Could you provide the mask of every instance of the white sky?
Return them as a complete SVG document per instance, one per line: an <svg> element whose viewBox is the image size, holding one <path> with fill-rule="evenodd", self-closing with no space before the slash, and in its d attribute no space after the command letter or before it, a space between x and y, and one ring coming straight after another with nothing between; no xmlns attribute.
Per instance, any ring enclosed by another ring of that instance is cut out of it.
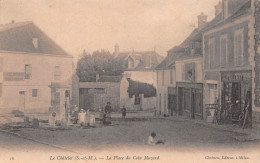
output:
<svg viewBox="0 0 260 163"><path fill-rule="evenodd" d="M85 48L88 53L94 50L105 49L113 52L115 44L118 43L121 51L131 50L133 49L137 51L151 50L155 50L165 57L167 50L180 43L187 37L194 28L193 25L197 23L197 16L203 11L208 17L210 21L214 16L215 11L214 7L220 0L0 0L0 24L10 23L12 19L17 22L26 21L32 21L62 47L73 56L77 57Z"/></svg>

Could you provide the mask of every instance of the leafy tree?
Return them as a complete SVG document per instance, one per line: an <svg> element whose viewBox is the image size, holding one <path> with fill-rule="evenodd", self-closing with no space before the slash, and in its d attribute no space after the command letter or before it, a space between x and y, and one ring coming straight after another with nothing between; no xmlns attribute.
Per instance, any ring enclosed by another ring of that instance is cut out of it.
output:
<svg viewBox="0 0 260 163"><path fill-rule="evenodd" d="M136 81L134 81L130 79L128 79L129 83L128 93L130 98L132 98L133 95L138 96L140 94L144 94L144 97L155 97L156 95L156 89L153 85L149 84Z"/></svg>
<svg viewBox="0 0 260 163"><path fill-rule="evenodd" d="M93 55L88 54L84 51L82 55L82 56L78 62L77 67L77 73L80 82L94 82L96 78L96 74L105 75L111 75L115 76L120 75L123 73L126 68L126 61L123 59L119 58L115 58L109 51L102 50L100 51L95 51L91 54Z"/></svg>

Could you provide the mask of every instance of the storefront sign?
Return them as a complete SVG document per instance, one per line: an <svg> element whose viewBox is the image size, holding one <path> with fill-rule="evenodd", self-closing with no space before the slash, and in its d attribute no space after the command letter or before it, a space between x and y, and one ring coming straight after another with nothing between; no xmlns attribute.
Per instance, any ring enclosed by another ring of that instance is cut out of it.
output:
<svg viewBox="0 0 260 163"><path fill-rule="evenodd" d="M24 79L25 73L23 72L4 72L3 75L4 81L23 81Z"/></svg>
<svg viewBox="0 0 260 163"><path fill-rule="evenodd" d="M242 71L240 72L222 72L221 76L222 82L237 82L250 81L252 79L252 75L250 71Z"/></svg>
<svg viewBox="0 0 260 163"><path fill-rule="evenodd" d="M172 87L168 87L168 94L172 95L176 95L176 88Z"/></svg>

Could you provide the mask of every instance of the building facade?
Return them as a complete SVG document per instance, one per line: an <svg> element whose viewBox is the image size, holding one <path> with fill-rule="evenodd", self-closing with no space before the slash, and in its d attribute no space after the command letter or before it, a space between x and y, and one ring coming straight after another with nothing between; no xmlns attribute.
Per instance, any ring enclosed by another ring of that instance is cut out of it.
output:
<svg viewBox="0 0 260 163"><path fill-rule="evenodd" d="M21 23L13 23L0 26L0 85L0 113L9 113L13 110L18 110L25 113L28 116L48 113L49 107L69 108L71 95L72 57L69 55L50 39L36 26L31 22L25 22Z"/></svg>
<svg viewBox="0 0 260 163"><path fill-rule="evenodd" d="M222 12L220 13L222 20L214 27L204 32L203 36L204 56L204 77L205 83L204 96L205 104L219 104L223 107L232 104L238 103L239 110L245 109L245 103L248 99L248 95L253 96L252 86L254 69L251 68L254 61L254 54L250 49L252 47L252 39L254 39L251 34L254 30L252 24L252 1L248 0L222 0ZM252 120L252 111L250 111L249 119ZM252 101L252 97L250 99L250 104Z"/></svg>
<svg viewBox="0 0 260 163"><path fill-rule="evenodd" d="M167 52L167 57L156 67L157 75L157 108L159 113L167 115L175 115L184 116L193 119L202 119L204 115L203 104L203 71L202 34L204 30L216 24L219 18L214 19L210 22L207 22L207 16L202 13L198 16L198 28L194 29L192 33L178 46L174 47Z"/></svg>
<svg viewBox="0 0 260 163"><path fill-rule="evenodd" d="M250 33L250 52L251 53L256 54L251 57L252 58L251 62L252 68L252 90L253 94L252 99L253 109L252 107L253 114L252 116L253 120L258 121L259 123L260 119L260 73L260 1L258 0L252 0L252 6L251 4L252 10L252 16L253 16L250 22L250 26L252 29ZM254 61L253 59L254 57Z"/></svg>
<svg viewBox="0 0 260 163"><path fill-rule="evenodd" d="M126 69L124 72L125 75L135 81L151 84L155 86L156 88L156 74L154 70L154 69L163 59L163 57L159 55L156 51L139 51L141 52L133 51L119 51L119 46L115 44L115 49L114 53L115 57L122 58L126 61Z"/></svg>
<svg viewBox="0 0 260 163"><path fill-rule="evenodd" d="M167 57L155 68L157 75L156 73L157 79L156 77L157 85L157 97L156 102L157 114L160 115L175 115L176 113L177 105L176 107L177 102L176 97L176 71L174 66L172 64L171 66L169 60Z"/></svg>

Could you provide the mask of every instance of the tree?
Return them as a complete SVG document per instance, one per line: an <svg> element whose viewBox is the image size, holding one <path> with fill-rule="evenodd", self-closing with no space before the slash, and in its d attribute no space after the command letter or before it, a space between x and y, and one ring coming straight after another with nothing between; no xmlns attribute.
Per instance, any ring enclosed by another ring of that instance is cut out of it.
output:
<svg viewBox="0 0 260 163"><path fill-rule="evenodd" d="M132 98L133 95L137 96L136 97L140 95L138 94L144 94L144 97L156 97L156 89L153 85L149 84L136 81L134 81L130 79L128 79L129 83L128 93L130 98Z"/></svg>
<svg viewBox="0 0 260 163"><path fill-rule="evenodd" d="M96 78L96 74L105 75L111 75L116 76L121 75L124 71L126 67L126 62L124 59L116 58L108 51L102 50L100 51L95 51L91 54L93 55L87 54L84 50L82 56L78 62L77 67L77 73L80 82L95 82Z"/></svg>

